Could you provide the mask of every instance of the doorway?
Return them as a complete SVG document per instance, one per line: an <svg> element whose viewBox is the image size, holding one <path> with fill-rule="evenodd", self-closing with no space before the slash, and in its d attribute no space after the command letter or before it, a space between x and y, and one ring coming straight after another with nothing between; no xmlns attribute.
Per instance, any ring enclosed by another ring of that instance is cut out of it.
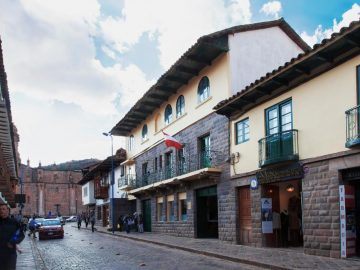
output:
<svg viewBox="0 0 360 270"><path fill-rule="evenodd" d="M264 233L265 228L263 228L263 244L267 247L301 247L303 244L302 217L301 180L294 180L288 181L263 185L262 192L262 199L271 199L271 211L261 211L267 214L267 217L262 215L262 225L271 226L266 228L267 232ZM271 221L270 224L265 221Z"/></svg>
<svg viewBox="0 0 360 270"><path fill-rule="evenodd" d="M246 187L240 187L238 190L238 198L239 220L239 244L244 244L244 245L252 243L251 242L252 237L251 205L250 187L248 186L244 186Z"/></svg>
<svg viewBox="0 0 360 270"><path fill-rule="evenodd" d="M151 200L149 199L147 200L143 200L142 203L143 214L144 230L146 232L151 232Z"/></svg>
<svg viewBox="0 0 360 270"><path fill-rule="evenodd" d="M217 192L217 187L215 186L206 188L200 189L196 191L197 213L197 238L218 238L218 215Z"/></svg>

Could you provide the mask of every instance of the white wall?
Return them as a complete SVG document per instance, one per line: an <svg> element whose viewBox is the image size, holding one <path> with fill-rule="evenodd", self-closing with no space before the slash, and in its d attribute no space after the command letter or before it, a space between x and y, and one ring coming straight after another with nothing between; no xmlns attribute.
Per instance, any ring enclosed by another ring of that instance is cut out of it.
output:
<svg viewBox="0 0 360 270"><path fill-rule="evenodd" d="M83 205L86 205L95 203L94 192L94 183L95 182L91 181L82 186L82 201ZM87 188L87 196L84 196L84 189Z"/></svg>
<svg viewBox="0 0 360 270"><path fill-rule="evenodd" d="M234 94L242 90L248 85L267 73L272 71L299 54L304 51L296 44L278 27L270 28L238 33L229 36L230 71L231 92Z"/></svg>

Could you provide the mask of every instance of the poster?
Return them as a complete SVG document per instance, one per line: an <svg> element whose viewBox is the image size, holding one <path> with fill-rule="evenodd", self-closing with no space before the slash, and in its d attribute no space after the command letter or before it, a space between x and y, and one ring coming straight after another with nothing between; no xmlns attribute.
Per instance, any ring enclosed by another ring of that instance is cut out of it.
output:
<svg viewBox="0 0 360 270"><path fill-rule="evenodd" d="M261 204L262 222L262 233L273 233L273 225L272 206L272 199L270 198L261 198Z"/></svg>
<svg viewBox="0 0 360 270"><path fill-rule="evenodd" d="M346 258L346 220L345 201L345 190L344 185L340 185L339 187L339 191L340 209L340 231L341 251L341 258Z"/></svg>

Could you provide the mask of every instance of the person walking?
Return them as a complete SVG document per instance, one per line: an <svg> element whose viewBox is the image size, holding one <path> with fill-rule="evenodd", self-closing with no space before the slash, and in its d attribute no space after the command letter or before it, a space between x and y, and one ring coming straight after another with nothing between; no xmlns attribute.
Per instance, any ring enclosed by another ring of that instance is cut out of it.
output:
<svg viewBox="0 0 360 270"><path fill-rule="evenodd" d="M82 221L82 215L80 214L78 214L77 219L77 223L79 231L80 230Z"/></svg>
<svg viewBox="0 0 360 270"><path fill-rule="evenodd" d="M89 223L89 217L90 219L89 214L90 213L86 212L85 215L84 219L86 228L87 228Z"/></svg>
<svg viewBox="0 0 360 270"><path fill-rule="evenodd" d="M36 232L38 225L35 220L35 216L34 214L31 220L30 219L29 228L29 232L28 236L31 237L32 234L33 236L33 238L37 238L36 236Z"/></svg>
<svg viewBox="0 0 360 270"><path fill-rule="evenodd" d="M90 220L92 232L94 232L95 228L94 229L95 221L95 214L94 209L92 212L91 210L90 216Z"/></svg>
<svg viewBox="0 0 360 270"><path fill-rule="evenodd" d="M21 243L25 236L21 227L21 224L16 221L17 220L9 218L9 207L5 204L1 204L0 207L0 255L1 269L8 270L16 270L16 264L17 256L16 252L17 248L17 244Z"/></svg>
<svg viewBox="0 0 360 270"><path fill-rule="evenodd" d="M141 213L139 214L138 215L138 231L139 233L143 233L144 232L143 221L143 217Z"/></svg>

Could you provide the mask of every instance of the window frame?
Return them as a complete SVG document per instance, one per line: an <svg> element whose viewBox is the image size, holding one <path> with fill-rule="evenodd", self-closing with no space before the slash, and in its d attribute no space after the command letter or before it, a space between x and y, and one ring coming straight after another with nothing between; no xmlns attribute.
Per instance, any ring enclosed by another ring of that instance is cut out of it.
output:
<svg viewBox="0 0 360 270"><path fill-rule="evenodd" d="M183 95L180 95L177 100L176 103L176 118L178 118L182 116L183 114L184 116L185 110L185 99Z"/></svg>
<svg viewBox="0 0 360 270"><path fill-rule="evenodd" d="M250 140L250 132L249 117L246 118L241 120L235 123L235 144L237 145L243 143L244 143ZM239 125L242 125L242 139L240 142L239 137L239 128L238 130ZM246 128L246 121L247 123L248 132L247 133L245 132ZM246 138L246 135L248 135L248 138Z"/></svg>
<svg viewBox="0 0 360 270"><path fill-rule="evenodd" d="M148 138L148 129L147 124L144 124L142 130L142 141L146 141Z"/></svg>
<svg viewBox="0 0 360 270"><path fill-rule="evenodd" d="M165 125L169 125L173 120L172 119L172 108L170 104L167 104L167 105L164 112L164 121Z"/></svg>
<svg viewBox="0 0 360 270"><path fill-rule="evenodd" d="M278 134L285 131L292 130L293 128L293 109L292 100L293 99L289 98L265 109L265 135L268 136L275 134ZM284 106L288 105L289 104L290 104L291 112L290 111L291 117L291 122L287 123L287 124L291 123L291 128L286 130L283 130L283 126L281 110ZM270 125L269 121L276 119L274 118L270 119L269 115L271 111L276 110L277 114L277 132L275 133L270 133Z"/></svg>
<svg viewBox="0 0 360 270"><path fill-rule="evenodd" d="M207 76L203 76L199 82L198 86L197 95L198 103L201 103L208 99L210 96L210 81L208 77Z"/></svg>
<svg viewBox="0 0 360 270"><path fill-rule="evenodd" d="M129 150L129 151L133 151L134 149L134 145L135 141L134 139L134 135L130 135L129 138L128 146Z"/></svg>

